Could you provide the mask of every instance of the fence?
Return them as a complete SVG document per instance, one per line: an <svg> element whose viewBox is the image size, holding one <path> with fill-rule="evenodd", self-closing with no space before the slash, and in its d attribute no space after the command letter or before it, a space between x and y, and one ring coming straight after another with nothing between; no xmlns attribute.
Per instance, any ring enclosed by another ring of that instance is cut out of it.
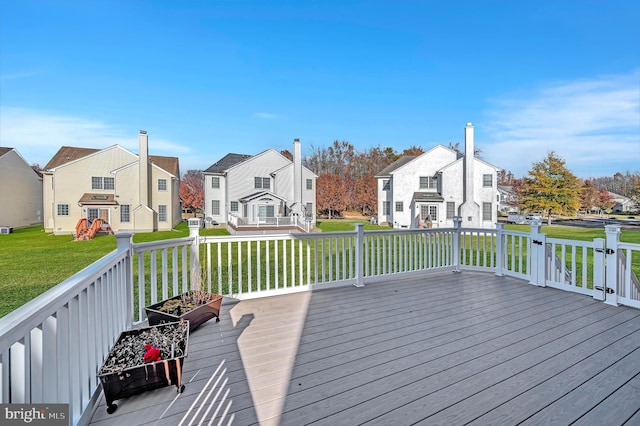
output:
<svg viewBox="0 0 640 426"><path fill-rule="evenodd" d="M582 293L613 305L622 304L640 308L640 286L634 272L640 270L640 244L620 243L618 227L606 226L605 237L588 242L547 238L538 222L531 225L531 232L506 231L501 224L495 229L461 229L458 220L456 228L365 231L361 224L352 232L220 237L199 236L200 223L190 219L190 237L133 245L130 234L119 234L116 250L0 320L0 403L69 403L72 424L85 423L91 414L100 390L96 372L120 332L145 319L144 307L199 286L229 298L242 299L342 285L362 286L377 281L435 270L473 270L517 277L539 286L549 286Z"/></svg>

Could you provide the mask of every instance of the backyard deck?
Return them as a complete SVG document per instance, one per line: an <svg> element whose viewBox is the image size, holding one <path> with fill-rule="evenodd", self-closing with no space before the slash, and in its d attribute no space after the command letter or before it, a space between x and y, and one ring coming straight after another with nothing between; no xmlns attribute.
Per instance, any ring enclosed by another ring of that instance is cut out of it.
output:
<svg viewBox="0 0 640 426"><path fill-rule="evenodd" d="M210 321L191 334L183 378L187 389L180 395L173 386L115 402L120 406L112 416L107 414L103 397L93 417L92 425L195 424L273 425L438 424L572 424L640 424L640 310L611 306L575 293L533 286L522 280L479 272L437 272L391 279L361 288L347 287L249 300L223 306L220 323Z"/></svg>

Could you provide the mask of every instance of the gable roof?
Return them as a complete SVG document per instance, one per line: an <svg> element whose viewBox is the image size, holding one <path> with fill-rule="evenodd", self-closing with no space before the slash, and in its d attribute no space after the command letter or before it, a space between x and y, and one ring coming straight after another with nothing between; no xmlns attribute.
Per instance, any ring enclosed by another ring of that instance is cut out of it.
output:
<svg viewBox="0 0 640 426"><path fill-rule="evenodd" d="M62 146L56 153L43 169L44 170L49 170L65 164L101 151L101 149L76 147L66 146ZM172 157L149 155L149 161L159 167L175 176L179 176L179 161L177 157Z"/></svg>
<svg viewBox="0 0 640 426"><path fill-rule="evenodd" d="M223 173L230 168L252 157L251 155L239 154L233 153L229 153L208 168L203 172L208 173Z"/></svg>
<svg viewBox="0 0 640 426"><path fill-rule="evenodd" d="M382 170L375 176L378 177L390 176L392 172L408 163L418 157L416 156L403 156L398 159Z"/></svg>
<svg viewBox="0 0 640 426"><path fill-rule="evenodd" d="M2 156L8 152L14 149L12 148L4 147L0 147L0 157Z"/></svg>

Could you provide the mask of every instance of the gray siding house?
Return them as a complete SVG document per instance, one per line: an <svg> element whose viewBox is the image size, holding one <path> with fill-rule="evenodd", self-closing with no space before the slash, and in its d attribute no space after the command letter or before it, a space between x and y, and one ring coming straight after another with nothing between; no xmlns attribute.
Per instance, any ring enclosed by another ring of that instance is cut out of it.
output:
<svg viewBox="0 0 640 426"><path fill-rule="evenodd" d="M378 223L388 223L397 228L448 227L454 226L454 217L461 217L463 227L495 228L497 220L497 171L501 169L474 156L474 129L471 123L467 123L465 130L465 151L463 155L443 145L438 145L420 155L402 157L381 171L376 175L378 186Z"/></svg>
<svg viewBox="0 0 640 426"><path fill-rule="evenodd" d="M300 141L295 138L293 146L293 161L272 148L253 156L231 153L226 155L204 171L204 212L206 224L224 224L232 233L244 231L249 232L284 232L307 231L316 225L316 175L307 168L302 166Z"/></svg>

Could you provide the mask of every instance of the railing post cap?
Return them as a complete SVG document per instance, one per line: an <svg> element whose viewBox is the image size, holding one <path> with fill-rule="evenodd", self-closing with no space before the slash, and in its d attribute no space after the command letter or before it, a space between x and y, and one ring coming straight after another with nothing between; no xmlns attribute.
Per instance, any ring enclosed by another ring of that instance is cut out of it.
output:
<svg viewBox="0 0 640 426"><path fill-rule="evenodd" d="M614 224L608 224L610 225L605 225L605 232L610 233L619 233L621 232L621 228L620 225Z"/></svg>

